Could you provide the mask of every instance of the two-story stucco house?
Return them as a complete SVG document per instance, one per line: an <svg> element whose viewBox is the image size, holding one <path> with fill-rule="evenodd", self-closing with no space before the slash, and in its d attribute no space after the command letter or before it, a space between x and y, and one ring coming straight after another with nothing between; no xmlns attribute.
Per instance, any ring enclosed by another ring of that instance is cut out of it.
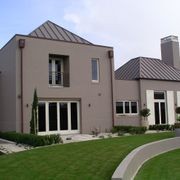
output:
<svg viewBox="0 0 180 180"><path fill-rule="evenodd" d="M150 125L159 124L174 124L176 117L175 108L180 105L180 69L179 46L178 37L171 36L161 39L161 46L162 60L153 58L139 57L131 60L115 71L115 79L114 76L114 67L113 48L94 44L51 22L47 21L28 35L15 35L0 51L0 131L13 131L29 133L34 90L36 89L39 100L38 111L38 135L58 133L62 134L81 133L90 133L96 129L102 132L109 131L115 125L127 125L142 126L142 119L139 114L140 110L144 108L149 108L151 114L148 119Z"/></svg>
<svg viewBox="0 0 180 180"><path fill-rule="evenodd" d="M96 128L102 131L109 131L113 124L113 101L114 71L113 48L105 46L97 45L93 44L88 41L49 21L47 21L28 35L15 35L0 51L0 131L14 131L28 133L30 126L31 113L34 89L37 89L37 94L39 99L38 114L38 134L46 134L59 133L63 134L70 133L89 133Z"/></svg>

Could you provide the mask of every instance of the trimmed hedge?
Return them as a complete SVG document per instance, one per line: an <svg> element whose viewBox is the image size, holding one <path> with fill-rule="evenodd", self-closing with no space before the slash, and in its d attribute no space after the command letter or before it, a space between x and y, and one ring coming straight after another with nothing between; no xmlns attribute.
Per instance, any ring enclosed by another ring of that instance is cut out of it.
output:
<svg viewBox="0 0 180 180"><path fill-rule="evenodd" d="M39 146L43 146L47 145L54 144L62 142L62 141L61 137L57 134L55 135L51 135L39 136L32 134L25 134L13 132L0 132L0 138L2 138L8 140L13 141L17 143L25 144L35 147Z"/></svg>
<svg viewBox="0 0 180 180"><path fill-rule="evenodd" d="M147 128L145 127L130 126L114 126L112 130L112 133L120 132L124 133L137 134L144 134L146 132Z"/></svg>
<svg viewBox="0 0 180 180"><path fill-rule="evenodd" d="M169 130L173 130L174 129L174 125L150 125L149 128L149 130L162 130L160 131Z"/></svg>

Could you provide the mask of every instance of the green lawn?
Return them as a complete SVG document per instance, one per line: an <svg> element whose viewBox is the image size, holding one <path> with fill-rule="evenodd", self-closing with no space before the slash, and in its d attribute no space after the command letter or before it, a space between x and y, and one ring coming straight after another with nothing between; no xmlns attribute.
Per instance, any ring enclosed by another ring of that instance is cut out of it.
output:
<svg viewBox="0 0 180 180"><path fill-rule="evenodd" d="M130 151L139 146L146 143L166 138L174 137L174 133L160 133L158 134L140 135L124 137L106 139L75 143L60 145L51 146L14 154L0 156L0 179L11 180L38 179L43 180L47 179L74 180L110 180L111 176L118 165L122 160Z"/></svg>
<svg viewBox="0 0 180 180"><path fill-rule="evenodd" d="M135 179L136 180L179 180L180 178L180 149L172 151L171 151L158 156L153 158L145 163L140 170L137 175Z"/></svg>

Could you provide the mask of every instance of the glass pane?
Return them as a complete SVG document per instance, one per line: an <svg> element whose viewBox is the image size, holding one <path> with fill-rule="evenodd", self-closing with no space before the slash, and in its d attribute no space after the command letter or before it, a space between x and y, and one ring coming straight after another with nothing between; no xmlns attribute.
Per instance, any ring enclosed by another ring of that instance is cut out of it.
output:
<svg viewBox="0 0 180 180"><path fill-rule="evenodd" d="M137 102L131 102L131 113L137 113Z"/></svg>
<svg viewBox="0 0 180 180"><path fill-rule="evenodd" d="M125 102L125 113L130 113L129 110L129 102Z"/></svg>
<svg viewBox="0 0 180 180"><path fill-rule="evenodd" d="M154 99L165 99L164 94L164 92L154 92Z"/></svg>
<svg viewBox="0 0 180 180"><path fill-rule="evenodd" d="M165 103L163 102L162 101L160 105L161 107L161 124L166 124L166 118L165 107Z"/></svg>
<svg viewBox="0 0 180 180"><path fill-rule="evenodd" d="M39 132L47 131L46 130L46 126L45 111L45 103L39 103L38 106L38 122Z"/></svg>
<svg viewBox="0 0 180 180"><path fill-rule="evenodd" d="M49 60L49 84L52 84L52 60Z"/></svg>
<svg viewBox="0 0 180 180"><path fill-rule="evenodd" d="M123 114L123 102L116 102L116 113L119 114Z"/></svg>
<svg viewBox="0 0 180 180"><path fill-rule="evenodd" d="M61 61L60 60L56 60L55 63L55 78L56 84L60 85L61 83Z"/></svg>
<svg viewBox="0 0 180 180"><path fill-rule="evenodd" d="M98 80L98 60L94 59L92 59L92 80Z"/></svg>
<svg viewBox="0 0 180 180"><path fill-rule="evenodd" d="M60 130L68 130L68 114L67 107L67 103L61 103L59 104L60 110Z"/></svg>
<svg viewBox="0 0 180 180"><path fill-rule="evenodd" d="M160 124L159 113L159 103L154 103L155 109L155 124Z"/></svg>
<svg viewBox="0 0 180 180"><path fill-rule="evenodd" d="M57 130L57 103L49 103L49 130L52 131Z"/></svg>
<svg viewBox="0 0 180 180"><path fill-rule="evenodd" d="M77 109L77 103L71 103L71 129L73 130L77 130L78 128L78 124Z"/></svg>

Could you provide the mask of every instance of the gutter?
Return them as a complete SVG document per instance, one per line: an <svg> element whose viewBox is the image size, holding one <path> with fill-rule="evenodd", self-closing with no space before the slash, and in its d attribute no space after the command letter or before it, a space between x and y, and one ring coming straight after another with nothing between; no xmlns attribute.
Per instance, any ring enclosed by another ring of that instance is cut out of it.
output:
<svg viewBox="0 0 180 180"><path fill-rule="evenodd" d="M114 127L114 120L115 122L114 115L114 95L113 80L114 80L113 73L114 73L113 68L112 60L114 56L113 50L109 50L108 52L108 56L110 61L110 66L111 80L111 97L112 103L111 101L112 107L112 127Z"/></svg>
<svg viewBox="0 0 180 180"><path fill-rule="evenodd" d="M23 133L24 126L23 111L23 49L25 46L25 39L19 39L20 56L20 80L21 88L20 86L21 92L21 133Z"/></svg>

